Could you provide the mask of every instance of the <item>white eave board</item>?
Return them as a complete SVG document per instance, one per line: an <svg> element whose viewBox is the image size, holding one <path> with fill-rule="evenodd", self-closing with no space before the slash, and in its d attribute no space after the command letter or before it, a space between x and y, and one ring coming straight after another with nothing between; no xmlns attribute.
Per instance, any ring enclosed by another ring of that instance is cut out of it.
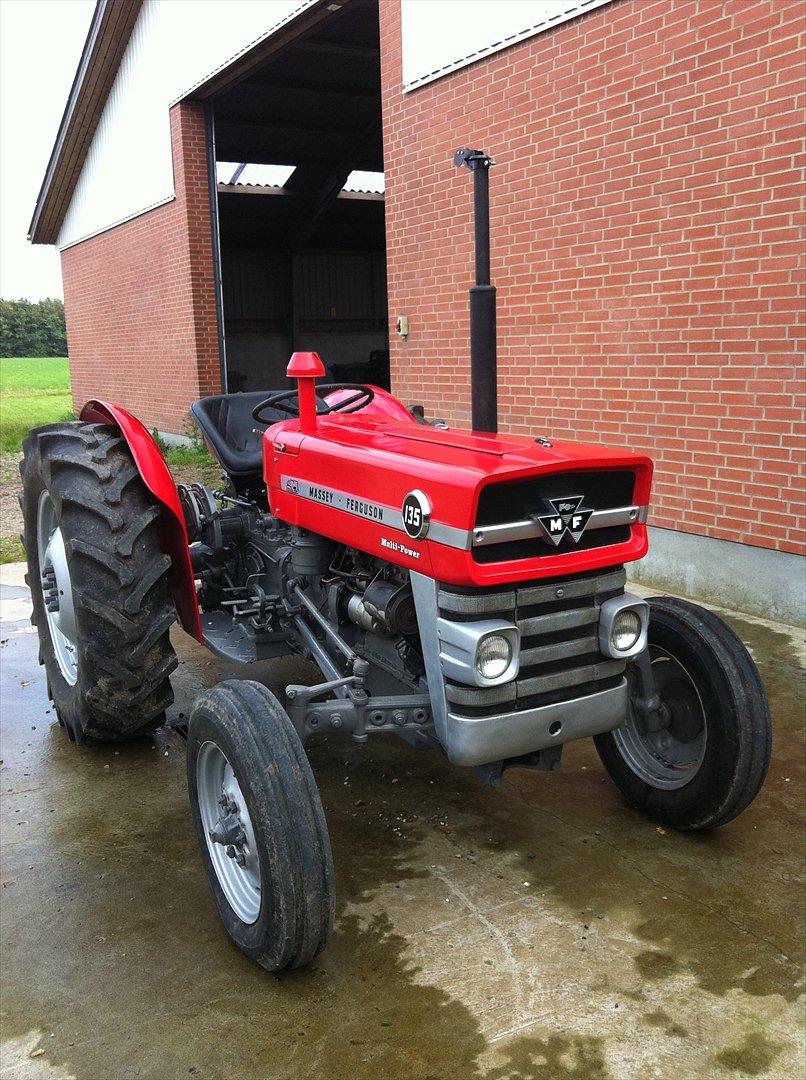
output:
<svg viewBox="0 0 806 1080"><path fill-rule="evenodd" d="M527 38L552 29L562 23L580 16L612 0L401 0L403 90L411 91Z"/></svg>

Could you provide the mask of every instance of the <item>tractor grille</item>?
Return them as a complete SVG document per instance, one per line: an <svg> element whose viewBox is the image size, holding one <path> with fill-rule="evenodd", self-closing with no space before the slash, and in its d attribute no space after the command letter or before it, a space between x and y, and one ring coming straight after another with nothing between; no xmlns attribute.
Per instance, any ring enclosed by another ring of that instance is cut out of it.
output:
<svg viewBox="0 0 806 1080"><path fill-rule="evenodd" d="M518 679L503 685L484 688L472 687L446 679L446 693L451 713L470 717L526 709L580 697L618 685L623 678L626 662L605 657L599 650L597 634L600 608L605 600L623 593L627 575L622 566L604 572L598 571L584 575L551 579L515 587L499 587L483 590L441 586L438 595L439 613L443 618L458 621L498 618L517 624L521 635L520 667Z"/></svg>
<svg viewBox="0 0 806 1080"><path fill-rule="evenodd" d="M629 470L564 473L486 486L481 492L474 531L473 559L480 564L562 554L626 542L629 538L631 525L642 519L642 509L633 505L635 474ZM583 533L575 540L567 531L557 546L548 540L537 521L538 516L552 513L550 500L581 496L580 507L593 512Z"/></svg>

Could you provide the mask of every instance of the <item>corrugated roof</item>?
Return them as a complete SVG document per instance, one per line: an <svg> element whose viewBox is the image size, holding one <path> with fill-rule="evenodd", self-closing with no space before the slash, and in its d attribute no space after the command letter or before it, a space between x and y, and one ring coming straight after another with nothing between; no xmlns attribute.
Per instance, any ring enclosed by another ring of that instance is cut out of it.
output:
<svg viewBox="0 0 806 1080"><path fill-rule="evenodd" d="M282 188L295 170L294 166L249 163L223 162L218 161L217 166L217 183L229 186L244 186ZM343 189L347 192L366 194L383 194L385 189L384 173L364 170L356 170L350 173Z"/></svg>
<svg viewBox="0 0 806 1080"><path fill-rule="evenodd" d="M354 170L348 177L343 190L353 192L383 194L385 190L385 178L384 173L364 170Z"/></svg>
<svg viewBox="0 0 806 1080"><path fill-rule="evenodd" d="M295 170L295 166L275 165L248 163L217 162L217 179L219 184L245 186L262 186L282 188Z"/></svg>

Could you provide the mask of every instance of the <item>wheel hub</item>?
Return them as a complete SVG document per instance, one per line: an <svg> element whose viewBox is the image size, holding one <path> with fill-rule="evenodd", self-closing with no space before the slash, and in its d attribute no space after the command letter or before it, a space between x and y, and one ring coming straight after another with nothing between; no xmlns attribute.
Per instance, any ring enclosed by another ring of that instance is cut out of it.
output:
<svg viewBox="0 0 806 1080"><path fill-rule="evenodd" d="M208 741L200 748L196 769L198 806L208 842L208 852L220 886L236 915L245 923L250 924L256 921L260 913L261 895L260 861L253 827L242 790L225 754L215 743Z"/></svg>
<svg viewBox="0 0 806 1080"><path fill-rule="evenodd" d="M208 835L213 842L223 846L228 857L234 859L238 865L242 867L246 865L246 855L244 850L247 842L246 832L238 812L238 804L225 793L219 800L221 813L215 826L209 830Z"/></svg>
<svg viewBox="0 0 806 1080"><path fill-rule="evenodd" d="M704 708L693 680L677 659L659 648L650 645L652 670L660 703L651 725L646 723L636 709L631 708L625 723L613 732L613 737L625 761L638 777L653 787L664 790L679 789L691 781L698 772L705 753L707 731Z"/></svg>
<svg viewBox="0 0 806 1080"><path fill-rule="evenodd" d="M43 491L39 501L37 523L37 542L40 573L40 583L47 621L55 657L62 675L69 685L75 685L78 673L77 631L72 587L63 535L57 520L55 508L48 492Z"/></svg>

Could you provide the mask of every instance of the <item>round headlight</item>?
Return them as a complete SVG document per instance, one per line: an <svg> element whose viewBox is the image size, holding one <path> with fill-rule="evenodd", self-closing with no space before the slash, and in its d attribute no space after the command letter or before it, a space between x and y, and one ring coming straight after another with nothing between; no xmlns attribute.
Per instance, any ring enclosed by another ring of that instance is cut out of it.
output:
<svg viewBox="0 0 806 1080"><path fill-rule="evenodd" d="M481 641L476 654L476 669L484 679L495 679L504 674L512 661L512 647L508 638L498 634L490 634Z"/></svg>
<svg viewBox="0 0 806 1080"><path fill-rule="evenodd" d="M625 652L631 649L639 639L642 628L641 620L636 611L626 608L618 613L614 618L610 638L613 649L619 652Z"/></svg>

